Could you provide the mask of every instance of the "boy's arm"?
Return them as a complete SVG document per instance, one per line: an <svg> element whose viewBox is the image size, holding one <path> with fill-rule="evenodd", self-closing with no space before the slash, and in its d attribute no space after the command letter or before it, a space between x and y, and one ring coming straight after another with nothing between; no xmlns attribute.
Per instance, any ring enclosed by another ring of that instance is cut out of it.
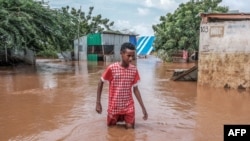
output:
<svg viewBox="0 0 250 141"><path fill-rule="evenodd" d="M102 110L101 100L101 96L103 85L103 81L100 79L98 84L97 93L96 105L96 109L97 113L101 114Z"/></svg>
<svg viewBox="0 0 250 141"><path fill-rule="evenodd" d="M143 115L144 113L143 119L146 120L147 120L148 116L147 112L142 99L141 96L138 86L134 86L136 87L133 87L133 90L136 97L142 109Z"/></svg>

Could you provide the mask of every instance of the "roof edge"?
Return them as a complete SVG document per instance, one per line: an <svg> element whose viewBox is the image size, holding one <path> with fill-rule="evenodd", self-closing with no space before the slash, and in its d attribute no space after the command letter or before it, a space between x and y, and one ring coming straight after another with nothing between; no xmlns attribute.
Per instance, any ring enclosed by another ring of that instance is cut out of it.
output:
<svg viewBox="0 0 250 141"><path fill-rule="evenodd" d="M210 22L214 20L221 20L219 21L224 20L250 20L250 13L201 13L199 14L202 19L202 23L206 23Z"/></svg>

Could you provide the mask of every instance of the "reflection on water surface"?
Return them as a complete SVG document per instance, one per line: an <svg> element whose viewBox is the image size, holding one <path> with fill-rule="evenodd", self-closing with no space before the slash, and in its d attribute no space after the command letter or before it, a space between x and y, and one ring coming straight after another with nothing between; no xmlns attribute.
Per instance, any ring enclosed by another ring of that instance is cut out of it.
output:
<svg viewBox="0 0 250 141"><path fill-rule="evenodd" d="M125 140L148 141L166 141L166 139L173 141L219 141L223 140L223 124L250 124L250 93L231 90L218 89L198 86L196 82L171 81L172 69L189 68L195 64L185 64L163 63L156 58L150 57L146 59L138 59L137 64L141 78L139 86L144 102L149 114L149 119L146 121L142 120L142 112L136 100L136 126L134 130L127 130L120 126L109 128L106 125L107 95L108 84L105 85L102 97L102 101L104 112L100 115L95 112L95 104L97 83L102 72L107 64L100 62L64 62L48 60L39 60L36 68L32 67L0 68L0 140L47 141L63 140L64 141L82 140L97 141L103 140L110 141Z"/></svg>

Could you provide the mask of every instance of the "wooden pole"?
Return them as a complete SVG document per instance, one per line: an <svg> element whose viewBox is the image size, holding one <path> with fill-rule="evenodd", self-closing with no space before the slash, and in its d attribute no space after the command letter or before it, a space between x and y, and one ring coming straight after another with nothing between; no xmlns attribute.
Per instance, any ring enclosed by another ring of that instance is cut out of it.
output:
<svg viewBox="0 0 250 141"><path fill-rule="evenodd" d="M7 50L6 43L5 45L5 50L6 62L8 62Z"/></svg>
<svg viewBox="0 0 250 141"><path fill-rule="evenodd" d="M79 34L80 30L80 24L81 20L79 19L81 19L80 14L81 16L81 7L80 5L80 9L78 23L78 47L77 45L78 53L78 62L80 60L80 56L79 58L80 52L79 54L80 50L79 52L80 48L79 50L80 44L80 38L79 40L80 37L79 36L80 32Z"/></svg>

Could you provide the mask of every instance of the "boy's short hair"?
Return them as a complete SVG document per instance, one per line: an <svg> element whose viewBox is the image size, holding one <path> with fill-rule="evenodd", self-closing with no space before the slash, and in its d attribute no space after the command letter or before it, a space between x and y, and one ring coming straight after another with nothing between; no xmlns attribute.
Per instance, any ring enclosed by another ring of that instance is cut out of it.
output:
<svg viewBox="0 0 250 141"><path fill-rule="evenodd" d="M130 42L126 42L122 44L121 47L120 52L124 52L126 49L135 50L135 46L131 43Z"/></svg>

